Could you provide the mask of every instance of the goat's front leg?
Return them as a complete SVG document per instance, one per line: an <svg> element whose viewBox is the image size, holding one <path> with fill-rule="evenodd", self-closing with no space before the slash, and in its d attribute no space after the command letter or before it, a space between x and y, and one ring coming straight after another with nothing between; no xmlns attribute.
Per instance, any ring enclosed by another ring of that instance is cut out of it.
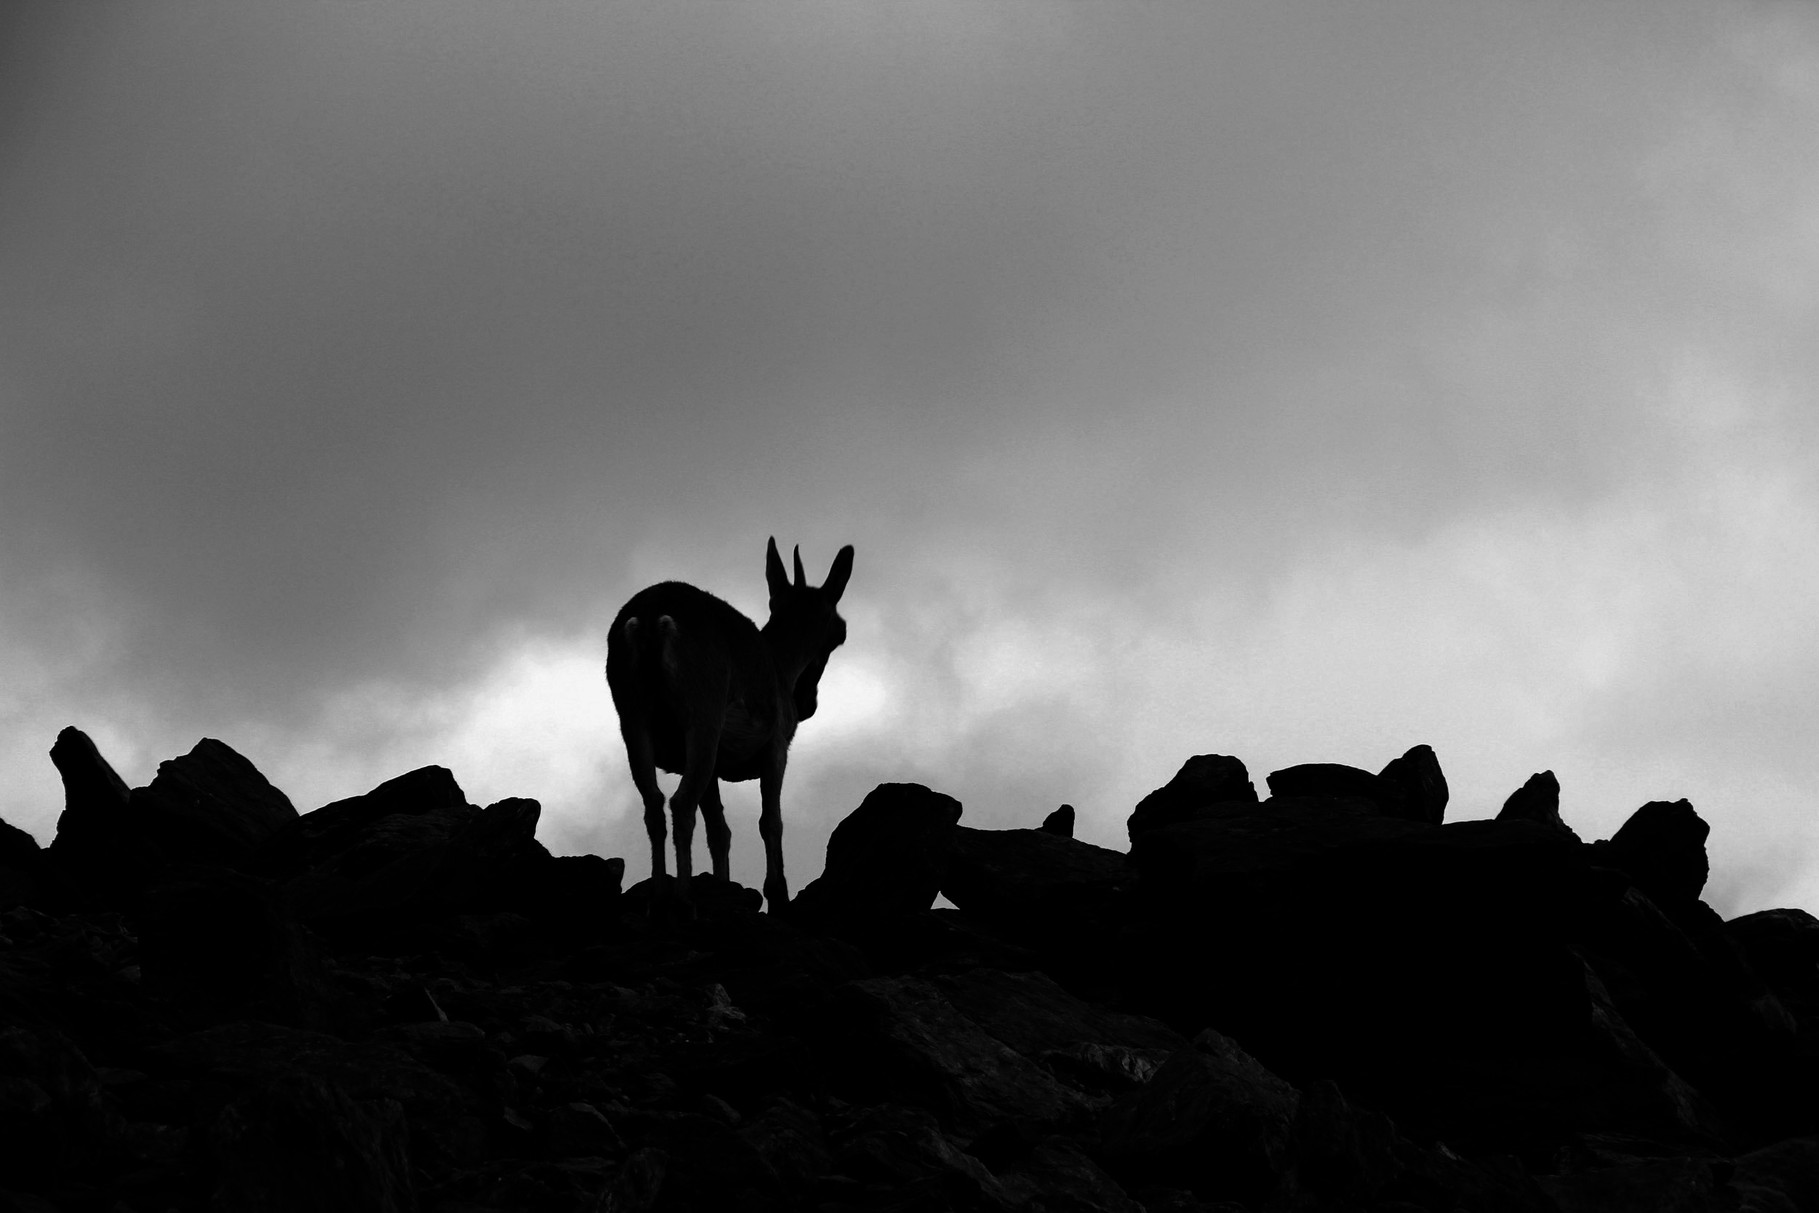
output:
<svg viewBox="0 0 1819 1213"><path fill-rule="evenodd" d="M782 847L783 825L781 817L780 794L787 758L787 750L778 745L760 776L761 812L759 827L765 850L766 868L763 890L768 910L774 914L781 913L789 902Z"/></svg>

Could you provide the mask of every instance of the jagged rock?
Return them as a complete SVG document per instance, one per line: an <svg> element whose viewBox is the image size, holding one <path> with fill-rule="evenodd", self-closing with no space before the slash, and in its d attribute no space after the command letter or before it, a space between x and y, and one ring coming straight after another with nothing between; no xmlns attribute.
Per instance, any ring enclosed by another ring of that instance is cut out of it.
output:
<svg viewBox="0 0 1819 1213"><path fill-rule="evenodd" d="M1400 788L1387 786L1383 777L1363 769L1337 763L1307 763L1271 772L1266 779L1273 799L1328 798L1369 802L1380 812L1399 805ZM1389 816L1403 816L1397 812Z"/></svg>
<svg viewBox="0 0 1819 1213"><path fill-rule="evenodd" d="M1031 1206L1055 1213L1146 1213L1145 1207L1137 1202L1077 1144L1066 1137L1051 1136L1038 1143L1000 1178L1002 1183L1015 1194L1027 1193Z"/></svg>
<svg viewBox="0 0 1819 1213"><path fill-rule="evenodd" d="M1576 840L1577 836L1559 815L1560 785L1552 770L1535 773L1518 789L1508 797L1497 815L1497 821L1522 820L1533 821L1565 831Z"/></svg>
<svg viewBox="0 0 1819 1213"><path fill-rule="evenodd" d="M752 1207L776 1198L780 1178L756 1148L729 1125L716 1118L695 1113L675 1113L652 1119L637 1137L641 1149L659 1149L669 1162L663 1182L663 1205L699 1209Z"/></svg>
<svg viewBox="0 0 1819 1213"><path fill-rule="evenodd" d="M801 1194L812 1188L817 1178L831 1170L832 1161L825 1133L819 1121L813 1113L786 1097L776 1097L763 1113L738 1130L742 1139L753 1148L776 1176L786 1194Z"/></svg>
<svg viewBox="0 0 1819 1213"><path fill-rule="evenodd" d="M1752 969L1761 976L1799 1018L1804 1030L1819 1029L1819 919L1801 909L1771 909L1737 917L1725 923L1723 930L1740 949Z"/></svg>
<svg viewBox="0 0 1819 1213"><path fill-rule="evenodd" d="M1611 1085L1626 1105L1619 1109L1621 1124L1652 1136L1709 1148L1724 1142L1725 1128L1709 1102L1674 1071L1637 1035L1623 1016L1594 968L1587 964L1584 977L1590 1008L1590 1023L1601 1046L1600 1062L1620 1068L1630 1081ZM1603 1127L1593 1123L1588 1128Z"/></svg>
<svg viewBox="0 0 1819 1213"><path fill-rule="evenodd" d="M219 740L204 737L187 754L161 763L152 784L131 792L128 812L142 819L145 828L153 830L171 856L188 861L237 865L272 835L299 817L288 798L265 778L250 761Z"/></svg>
<svg viewBox="0 0 1819 1213"><path fill-rule="evenodd" d="M70 725L61 731L49 754L62 779L66 799L49 852L53 860L113 909L135 898L150 873L165 865L169 858L163 847L138 826L137 819L127 811L131 792L84 732Z"/></svg>
<svg viewBox="0 0 1819 1213"><path fill-rule="evenodd" d="M1710 873L1705 844L1710 828L1685 799L1672 802L1654 801L1639 808L1608 841L1592 844L1602 860L1627 871L1641 889L1670 912L1680 904L1697 900Z"/></svg>
<svg viewBox="0 0 1819 1213"><path fill-rule="evenodd" d="M1127 822L1127 834L1134 841L1140 833L1196 819L1209 809L1229 804L1256 805L1258 797L1242 761L1232 756L1207 754L1191 757L1167 784L1144 797L1136 806Z"/></svg>
<svg viewBox="0 0 1819 1213"><path fill-rule="evenodd" d="M848 914L885 915L925 911L933 905L947 864L952 835L963 809L957 800L918 784L887 783L879 785L835 827L829 838L825 871L799 893L796 909L808 916L835 917Z"/></svg>
<svg viewBox="0 0 1819 1213"><path fill-rule="evenodd" d="M1562 1213L1726 1213L1739 1208L1737 1190L1728 1182L1735 1166L1692 1156L1636 1161L1617 1166L1549 1176L1539 1181ZM1766 1210L1774 1205L1754 1206Z"/></svg>
<svg viewBox="0 0 1819 1213"><path fill-rule="evenodd" d="M1618 1127L1632 1077L1595 1062L1582 966L1572 950L1575 932L1597 878L1570 837L1531 822L1468 821L1434 827L1380 816L1353 801L1279 798L1249 813L1239 812L1141 835L1132 853L1152 933L1130 937L1129 960L1133 997L1175 1022L1213 1023L1241 1040L1275 1070L1293 1079L1334 1078L1418 1133L1443 1132L1475 1150L1495 1141L1532 1155L1586 1128ZM1560 1078L1564 1072L1598 1075L1596 1096ZM1588 1126L1584 1112L1618 1119ZM1178 963L1191 948L1196 964Z"/></svg>
<svg viewBox="0 0 1819 1213"><path fill-rule="evenodd" d="M1029 947L1065 947L1102 928L1093 920L1104 917L1107 905L1132 878L1126 855L1044 830L978 830L957 825L952 831L949 857L939 890L965 914Z"/></svg>
<svg viewBox="0 0 1819 1213"><path fill-rule="evenodd" d="M1171 1054L1189 1043L1178 1033L1156 1019L1111 1011L1070 994L1047 975L1039 972L1015 973L979 967L960 974L937 979L936 986L951 1004L1004 1044L1030 1059L1081 1043Z"/></svg>
<svg viewBox="0 0 1819 1213"><path fill-rule="evenodd" d="M1063 804L1047 816L1039 828L1044 832L1070 838L1074 837L1075 819L1075 808L1070 804Z"/></svg>
<svg viewBox="0 0 1819 1213"><path fill-rule="evenodd" d="M835 1153L834 1162L841 1172L880 1191L909 1197L908 1209L1011 1209L1017 1199L981 1161L951 1140L926 1108L884 1102L864 1110Z"/></svg>
<svg viewBox="0 0 1819 1213"><path fill-rule="evenodd" d="M306 1213L325 1209L370 1210L374 1213L408 1213L417 1209L403 1109L394 1099L356 1101L338 1086L312 1074L286 1074L242 1096L225 1107L210 1134L219 1176L212 1198L217 1208Z"/></svg>
<svg viewBox="0 0 1819 1213"><path fill-rule="evenodd" d="M404 927L403 946L415 946L409 927L450 915L495 916L542 908L561 889L545 881L555 861L533 836L540 809L534 800L514 798L477 810L469 806L435 808L412 815L393 813L372 822L350 846L292 882L292 897L306 922L341 937L362 936L377 943Z"/></svg>
<svg viewBox="0 0 1819 1213"><path fill-rule="evenodd" d="M1182 1184L1204 1198L1260 1203L1274 1192L1287 1161L1300 1094L1221 1034L1206 1028L1187 1049L1179 1050L1142 1089L1117 1101L1106 1114L1101 1129L1102 1147L1114 1173L1151 1182Z"/></svg>
<svg viewBox="0 0 1819 1213"><path fill-rule="evenodd" d="M54 910L72 910L80 903L81 897L31 834L0 820L0 909L22 905Z"/></svg>
<svg viewBox="0 0 1819 1213"><path fill-rule="evenodd" d="M1802 1136L1772 1144L1737 1158L1730 1183L1744 1210L1779 1213L1783 1210L1803 1211L1819 1207L1819 1137Z"/></svg>
<svg viewBox="0 0 1819 1213"><path fill-rule="evenodd" d="M869 1098L902 1100L933 1109L955 1131L971 1137L1007 1119L1033 1125L1059 1125L1084 1118L1092 1102L992 1035L954 1007L933 984L913 977L885 977L858 981L841 988L837 1008L847 1028L835 1045L837 1059L830 1072L856 1079L857 1094Z"/></svg>
<svg viewBox="0 0 1819 1213"><path fill-rule="evenodd" d="M1390 798L1383 810L1390 815L1434 825L1442 824L1449 797L1449 789L1437 757L1430 746L1423 744L1412 748L1386 765L1379 776L1380 784Z"/></svg>
<svg viewBox="0 0 1819 1213"><path fill-rule="evenodd" d="M432 814L442 821L452 821L470 806L451 772L442 766L427 766L386 781L366 794L334 802L297 818L273 834L244 865L247 870L278 880L287 880L335 860L350 851L365 853L367 837L377 823L389 817L414 818ZM362 861L361 866L373 871L412 845L408 842L382 845L383 858Z"/></svg>
<svg viewBox="0 0 1819 1213"><path fill-rule="evenodd" d="M595 1207L615 1213L648 1213L656 1207L670 1169L671 1162L666 1152L660 1149L647 1147L634 1152L619 1169L602 1191Z"/></svg>
<svg viewBox="0 0 1819 1213"><path fill-rule="evenodd" d="M1753 1136L1781 1131L1804 1121L1805 1068L1799 1058L1798 1025L1772 989L1752 969L1723 923L1701 902L1683 903L1677 916L1656 905L1644 892L1624 881L1619 892L1590 905L1581 929L1590 961L1604 979L1613 1001L1636 1031L1675 1071L1720 1105L1731 1124Z"/></svg>

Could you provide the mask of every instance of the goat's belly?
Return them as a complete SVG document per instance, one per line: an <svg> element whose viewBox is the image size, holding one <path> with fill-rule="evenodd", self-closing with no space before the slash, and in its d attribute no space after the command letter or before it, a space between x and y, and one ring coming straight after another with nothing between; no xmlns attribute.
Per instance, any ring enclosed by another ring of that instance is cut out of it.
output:
<svg viewBox="0 0 1819 1213"><path fill-rule="evenodd" d="M740 726L745 723L729 717L722 732L716 753L715 774L720 780L733 782L746 781L760 777L770 742L770 731ZM653 737L654 760L659 769L674 774L682 774L687 762L685 737L680 730L663 730Z"/></svg>

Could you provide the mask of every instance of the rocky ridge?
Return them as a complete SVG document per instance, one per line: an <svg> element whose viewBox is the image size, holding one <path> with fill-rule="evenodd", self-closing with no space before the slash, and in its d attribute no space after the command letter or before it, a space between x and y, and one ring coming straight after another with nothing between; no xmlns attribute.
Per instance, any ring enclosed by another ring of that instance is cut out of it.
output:
<svg viewBox="0 0 1819 1213"><path fill-rule="evenodd" d="M1419 745L1378 772L1316 762L1269 774L1265 799L1238 758L1200 755L1132 811L1128 853L1077 841L1067 805L1030 829L974 830L953 798L915 784L881 784L833 831L826 869L782 914L763 914L757 891L699 876L689 915L644 882L623 889L623 860L551 856L536 840L536 801L471 805L450 771L429 766L304 815L229 745L207 739L132 790L73 727L52 748L67 802L50 847L0 822L0 1212L202 1210L694 1210L1519 1211L1819 1209L1819 919L1789 908L1724 920L1702 901L1707 825L1685 801L1646 804L1611 839L1584 844L1560 819L1555 777L1538 773L1489 821L1445 822L1447 787L1434 751Z"/></svg>

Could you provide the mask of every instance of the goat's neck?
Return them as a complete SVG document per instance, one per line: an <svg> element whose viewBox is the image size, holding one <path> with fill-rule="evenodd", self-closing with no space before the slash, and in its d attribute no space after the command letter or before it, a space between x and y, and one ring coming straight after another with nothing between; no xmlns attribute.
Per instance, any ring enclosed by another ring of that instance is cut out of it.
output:
<svg viewBox="0 0 1819 1213"><path fill-rule="evenodd" d="M774 616L762 627L761 632L781 689L788 693L793 693L797 682L810 663L811 655L806 645L798 638L788 635L788 629L781 627Z"/></svg>

